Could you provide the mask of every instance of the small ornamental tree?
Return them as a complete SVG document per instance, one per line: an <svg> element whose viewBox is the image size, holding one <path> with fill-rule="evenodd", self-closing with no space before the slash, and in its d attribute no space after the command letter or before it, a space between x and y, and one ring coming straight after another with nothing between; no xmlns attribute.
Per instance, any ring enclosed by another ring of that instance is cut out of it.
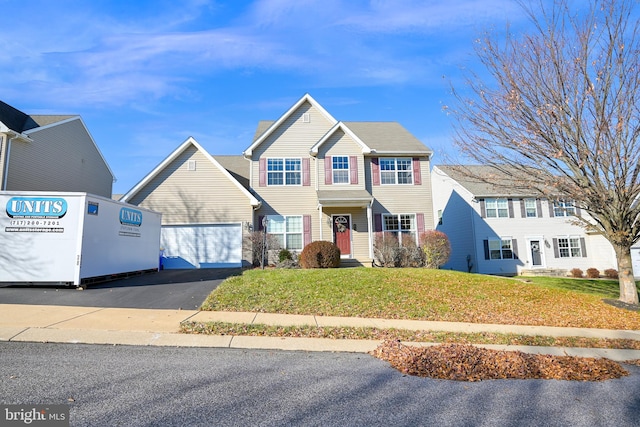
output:
<svg viewBox="0 0 640 427"><path fill-rule="evenodd" d="M449 240L446 234L442 232L434 230L430 230L420 234L420 245L425 255L425 267L436 269L442 266L449 260L451 252L451 248Z"/></svg>

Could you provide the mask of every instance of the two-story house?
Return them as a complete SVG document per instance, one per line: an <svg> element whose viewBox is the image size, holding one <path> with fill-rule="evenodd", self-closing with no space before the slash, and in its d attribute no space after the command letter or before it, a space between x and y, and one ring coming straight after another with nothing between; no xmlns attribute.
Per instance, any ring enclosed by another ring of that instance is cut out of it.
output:
<svg viewBox="0 0 640 427"><path fill-rule="evenodd" d="M0 191L48 191L85 192L110 198L115 177L80 116L72 115L29 115L5 103L0 101Z"/></svg>
<svg viewBox="0 0 640 427"><path fill-rule="evenodd" d="M365 264L372 262L374 233L378 231L393 233L404 239L418 239L418 233L433 225L430 177L430 150L397 122L342 122L337 120L307 93L277 120L259 122L252 144L241 154L247 168L241 168L237 157L211 156L191 138L126 194L122 200L163 212L163 243L166 256L176 258L175 265L198 267L238 266L249 262L247 248L242 246L242 235L266 226L266 231L277 238L283 248L300 252L310 241L323 240L336 242L344 259ZM224 239L214 237L214 229L232 229Z"/></svg>
<svg viewBox="0 0 640 427"><path fill-rule="evenodd" d="M436 229L448 235L452 249L450 261L441 268L488 274L512 275L519 274L555 274L564 275L575 267L584 270L594 267L602 272L606 269L617 268L615 254L611 245L600 234L587 232L584 228L572 222L571 217L587 215L570 200L553 201L539 198L513 184L512 178L503 175L495 169L487 166L439 166L433 166L432 176L434 213Z"/></svg>

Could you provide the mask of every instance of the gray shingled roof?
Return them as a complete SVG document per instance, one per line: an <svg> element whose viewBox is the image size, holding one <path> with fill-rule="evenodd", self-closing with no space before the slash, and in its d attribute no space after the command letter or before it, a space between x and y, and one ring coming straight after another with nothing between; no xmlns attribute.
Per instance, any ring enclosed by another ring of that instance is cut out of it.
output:
<svg viewBox="0 0 640 427"><path fill-rule="evenodd" d="M253 139L253 143L254 142L276 121L260 120Z"/></svg>
<svg viewBox="0 0 640 427"><path fill-rule="evenodd" d="M526 187L531 184L525 178L519 179L517 172L507 173L490 166L470 165L438 165L437 168L456 181L476 197L488 196L486 197L499 196L524 197L533 195L538 193L534 189L527 191Z"/></svg>
<svg viewBox="0 0 640 427"><path fill-rule="evenodd" d="M433 152L420 141L405 128L397 122L342 122L352 131L370 148L378 153L400 153L423 154L428 155ZM256 130L253 141L256 141L275 121L260 121Z"/></svg>
<svg viewBox="0 0 640 427"><path fill-rule="evenodd" d="M79 117L76 115L31 115L31 117L35 123L34 127L42 127L51 124L66 120L75 117ZM29 130L28 128L24 130Z"/></svg>
<svg viewBox="0 0 640 427"><path fill-rule="evenodd" d="M419 153L430 154L433 152L420 141L405 128L397 122L342 122L352 131L370 148L378 153L411 153L415 154Z"/></svg>
<svg viewBox="0 0 640 427"><path fill-rule="evenodd" d="M76 116L70 115L29 115L1 101L0 102L0 121L12 130L20 133L39 127L58 122Z"/></svg>
<svg viewBox="0 0 640 427"><path fill-rule="evenodd" d="M250 190L249 175L250 164L244 156L240 155L231 155L225 156L221 155L217 155L213 158L221 164L236 180L248 190Z"/></svg>

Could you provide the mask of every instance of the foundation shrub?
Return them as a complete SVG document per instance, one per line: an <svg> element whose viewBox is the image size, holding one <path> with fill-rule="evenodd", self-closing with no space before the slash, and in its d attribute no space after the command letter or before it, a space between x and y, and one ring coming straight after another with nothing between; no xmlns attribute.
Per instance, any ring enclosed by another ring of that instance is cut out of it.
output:
<svg viewBox="0 0 640 427"><path fill-rule="evenodd" d="M605 276L606 277L610 279L618 279L618 271L615 269L607 269L603 271Z"/></svg>
<svg viewBox="0 0 640 427"><path fill-rule="evenodd" d="M340 250L334 243L326 241L314 241L304 247L299 257L299 263L302 268L336 268L340 266Z"/></svg>
<svg viewBox="0 0 640 427"><path fill-rule="evenodd" d="M571 276L575 278L582 278L583 276L583 272L581 269L577 268L573 268L570 272Z"/></svg>
<svg viewBox="0 0 640 427"><path fill-rule="evenodd" d="M596 268L589 268L586 270L586 274L588 278L598 278L600 277L600 273L598 269Z"/></svg>

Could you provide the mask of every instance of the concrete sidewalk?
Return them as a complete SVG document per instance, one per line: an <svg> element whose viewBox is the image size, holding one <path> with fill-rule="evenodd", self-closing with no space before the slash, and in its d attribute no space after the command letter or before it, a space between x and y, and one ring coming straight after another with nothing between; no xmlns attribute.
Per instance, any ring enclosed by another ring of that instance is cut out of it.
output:
<svg viewBox="0 0 640 427"><path fill-rule="evenodd" d="M313 351L368 352L376 348L381 342L376 340L344 340L313 338L297 338L201 335L180 333L180 323L184 321L208 322L215 321L238 323L277 325L295 325L367 327L459 332L478 332L511 333L522 335L565 336L640 340L640 331L634 331L485 324L338 317L236 312L208 312L192 310L163 310L0 304L0 341L13 341L106 344L208 347L241 348ZM575 348L493 345L482 345L487 348L507 350L518 350L530 353L592 357L604 357L619 361L640 359L640 350L593 349ZM414 345L433 345L425 343L407 343Z"/></svg>

